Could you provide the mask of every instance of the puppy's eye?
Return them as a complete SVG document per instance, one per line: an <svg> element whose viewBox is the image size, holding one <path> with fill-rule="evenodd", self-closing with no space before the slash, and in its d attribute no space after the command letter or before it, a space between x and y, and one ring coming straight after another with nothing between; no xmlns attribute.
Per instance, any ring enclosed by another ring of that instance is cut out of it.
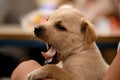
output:
<svg viewBox="0 0 120 80"><path fill-rule="evenodd" d="M56 28L61 31L66 31L66 28L62 25L59 23L55 25Z"/></svg>

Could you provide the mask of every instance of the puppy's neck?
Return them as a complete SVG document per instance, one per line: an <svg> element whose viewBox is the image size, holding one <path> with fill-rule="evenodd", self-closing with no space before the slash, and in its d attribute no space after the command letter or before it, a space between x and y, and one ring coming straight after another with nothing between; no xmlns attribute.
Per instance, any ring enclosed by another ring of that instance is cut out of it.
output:
<svg viewBox="0 0 120 80"><path fill-rule="evenodd" d="M84 51L97 49L96 43L94 42L90 44L86 44L84 43L80 45L78 45L71 50L69 54L72 55L76 54L80 54Z"/></svg>

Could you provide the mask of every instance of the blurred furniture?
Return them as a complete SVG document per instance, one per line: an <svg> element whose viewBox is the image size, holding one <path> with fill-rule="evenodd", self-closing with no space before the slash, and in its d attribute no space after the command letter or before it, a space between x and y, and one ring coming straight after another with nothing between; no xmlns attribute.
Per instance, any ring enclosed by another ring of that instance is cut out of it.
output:
<svg viewBox="0 0 120 80"><path fill-rule="evenodd" d="M110 33L112 34L105 34L107 35L103 34L99 34L98 32L98 37L96 43L97 41L97 44L101 51L103 56L108 63L110 64L114 58L117 52L117 49L118 43L120 40L120 31L118 30L119 31L114 31ZM0 25L0 38L1 42L3 39L4 41L7 40L12 41L12 40L16 40L22 41L23 40L28 40L24 43L27 44L29 47L31 43L32 47L33 45L30 41L36 41L40 42L39 41L38 39L34 37L33 33L28 33L24 32L20 26L21 25L17 25L13 24L15 25L11 24L13 25ZM25 44L17 43L17 45L23 45ZM39 46L38 42L37 44L34 45L35 46ZM14 41L13 42L12 44L11 42L11 46L14 42Z"/></svg>
<svg viewBox="0 0 120 80"><path fill-rule="evenodd" d="M8 25L0 25L0 39L17 39L22 40L26 39L29 40L27 39L33 40L37 40L37 38L35 38L33 33L30 33L24 32L20 26L21 25L15 24L12 24ZM98 42L115 42L115 43L120 41L120 31L114 32L114 31L110 33L112 34L105 34L107 35L101 34L98 33L97 43Z"/></svg>

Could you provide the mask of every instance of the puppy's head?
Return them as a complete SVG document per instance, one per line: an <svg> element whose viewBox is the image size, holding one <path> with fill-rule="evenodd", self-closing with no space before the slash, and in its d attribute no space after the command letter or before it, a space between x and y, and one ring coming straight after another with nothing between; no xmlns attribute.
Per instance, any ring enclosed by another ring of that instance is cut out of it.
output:
<svg viewBox="0 0 120 80"><path fill-rule="evenodd" d="M80 11L72 8L68 8L64 9L60 9L56 10L53 14L51 14L46 22L41 24L36 27L35 28L34 32L36 37L40 38L43 41L47 43L49 47L48 46L48 51L50 51L46 54L52 54L52 56L56 56L55 61L56 62L60 61L61 59L65 58L70 55L72 54L70 53L74 51L73 50L82 47L80 46L85 46L86 44L88 45L94 42L96 38L96 36L93 25L90 23ZM54 54L51 53L53 52Z"/></svg>

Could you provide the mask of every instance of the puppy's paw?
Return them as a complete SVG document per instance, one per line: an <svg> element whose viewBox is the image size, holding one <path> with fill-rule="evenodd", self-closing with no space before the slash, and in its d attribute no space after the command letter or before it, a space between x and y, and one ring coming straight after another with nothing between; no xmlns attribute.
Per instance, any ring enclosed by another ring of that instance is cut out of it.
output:
<svg viewBox="0 0 120 80"><path fill-rule="evenodd" d="M36 70L32 72L26 76L25 80L40 80L45 78L46 76L45 77L44 73L40 72L42 71Z"/></svg>

